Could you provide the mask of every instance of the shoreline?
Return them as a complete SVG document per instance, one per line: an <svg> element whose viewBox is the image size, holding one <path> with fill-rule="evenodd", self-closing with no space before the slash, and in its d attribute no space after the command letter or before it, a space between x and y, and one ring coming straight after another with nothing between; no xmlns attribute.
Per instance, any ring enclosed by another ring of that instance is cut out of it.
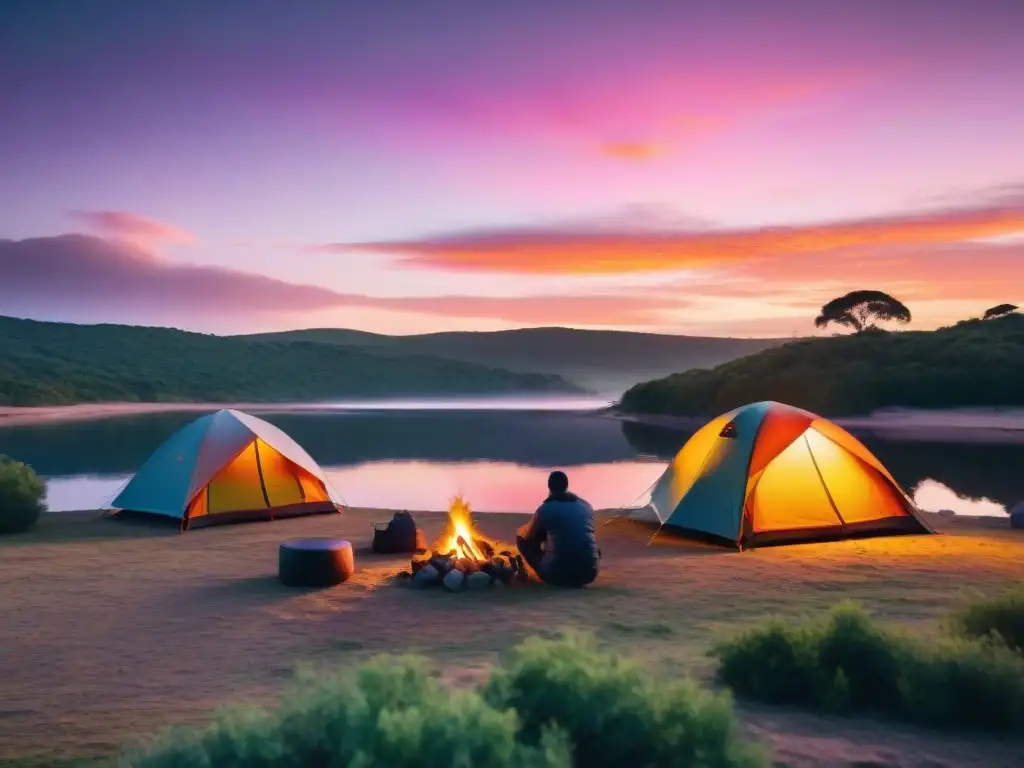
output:
<svg viewBox="0 0 1024 768"><path fill-rule="evenodd" d="M862 416L836 417L829 420L853 433L896 442L942 442L1004 444L1024 444L1024 409L966 408L945 410L889 409ZM696 430L709 420L701 417L685 417L650 414L635 414L606 409L595 414L608 418L644 425L684 431Z"/></svg>
<svg viewBox="0 0 1024 768"><path fill-rule="evenodd" d="M506 402L522 400L524 404L523 410L557 410L561 399L565 400L564 409L585 413L593 410L593 402L572 409L571 404L600 398L563 397L555 396L519 396L510 394L506 396L495 396L435 398L412 398L371 401L289 402L173 402L161 403L111 402L44 406L0 406L0 427L45 424L176 412L191 413L211 412L223 409L234 409L256 414L359 410L407 410L411 408L395 408L395 403L413 402L422 404L422 409L430 409L432 402L437 408L452 409L453 402L472 409L475 399L484 404Z"/></svg>
<svg viewBox="0 0 1024 768"><path fill-rule="evenodd" d="M210 402L206 403L152 403L106 402L50 406L0 406L0 427L15 425L53 423L162 413L214 411L227 408L257 412L295 411L315 408L316 404L304 403L247 403L243 402L225 403Z"/></svg>
<svg viewBox="0 0 1024 768"><path fill-rule="evenodd" d="M918 510L939 533L943 529L1010 529L1010 516L945 514L940 512ZM48 511L43 512L36 527L23 534L16 534L9 537L30 536L33 531L60 526L91 523L118 517L116 511L103 508L61 511ZM449 513L444 509L400 509L354 506L341 508L340 514L366 520L376 524L386 524L397 511L408 512L415 518L433 521L446 518ZM629 508L603 508L594 510L596 523L601 527L614 522L624 522L642 525L654 525L656 521L646 517L632 517L631 513L642 512L644 507ZM528 518L533 514L532 510L502 512L473 510L473 518L506 520L517 517ZM155 518L151 521L132 521L131 525L146 527L166 527L165 521ZM211 528L229 528L233 526L224 525ZM325 515L313 517L331 517Z"/></svg>
<svg viewBox="0 0 1024 768"><path fill-rule="evenodd" d="M853 433L896 442L944 442L1002 444L1024 444L1024 408L966 408L945 410L905 409L886 409L862 416L835 417L831 421ZM383 409L394 409L392 401L368 402L363 403L257 402L232 402L144 403L122 402L90 403L53 406L0 406L0 428L8 426L30 426L166 413L204 413L229 408L260 414ZM564 410L638 424L682 431L694 431L709 420L704 418L649 414L634 414L617 411L613 408L571 408L572 400L567 400ZM557 402L538 402L537 407L546 410L559 410ZM438 407L452 408L451 401L439 400ZM430 408L430 401L424 401L421 408Z"/></svg>

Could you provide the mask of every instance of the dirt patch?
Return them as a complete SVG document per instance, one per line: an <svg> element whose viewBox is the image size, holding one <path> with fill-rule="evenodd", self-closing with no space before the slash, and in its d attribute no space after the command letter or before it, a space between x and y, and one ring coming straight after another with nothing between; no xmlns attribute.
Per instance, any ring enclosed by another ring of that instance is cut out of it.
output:
<svg viewBox="0 0 1024 768"><path fill-rule="evenodd" d="M296 664L346 664L379 652L420 652L436 660L448 680L467 685L480 680L503 649L527 635L570 627L594 631L602 641L674 674L688 673L710 681L711 667L705 654L716 635L773 614L792 616L825 609L841 599L857 599L884 619L930 629L966 591L995 592L1020 575L1024 536L991 522L939 520L947 535L889 538L775 548L739 553L666 539L647 547L650 531L638 524L615 520L599 528L604 557L602 575L590 589L566 592L541 587L459 597L394 587L391 576L408 565L408 556L357 555L358 573L349 583L325 590L289 590L276 583L277 545L287 538L323 535L350 537L358 551L370 541L371 523L389 517L381 512L351 511L344 515L206 529L180 534L159 526L133 525L81 515L49 515L35 532L0 541L0 681L0 755L47 760L115 753L124 740L171 723L202 723L214 706L246 699L265 702L278 692ZM832 719L743 705L747 728L771 745L779 761L790 765L997 766L1018 764L1021 746L984 738L963 738L874 722ZM479 523L490 536L509 539L525 517L488 514ZM440 533L446 519L442 513L419 513L416 519L430 539Z"/></svg>

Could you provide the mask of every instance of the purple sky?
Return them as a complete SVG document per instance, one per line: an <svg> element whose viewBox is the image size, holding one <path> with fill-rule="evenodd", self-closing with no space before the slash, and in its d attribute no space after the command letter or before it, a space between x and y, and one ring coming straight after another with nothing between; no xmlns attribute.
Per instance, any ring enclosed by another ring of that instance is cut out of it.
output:
<svg viewBox="0 0 1024 768"><path fill-rule="evenodd" d="M948 323L1006 301L1024 303L1024 6L1020 0L834 0L487 2L68 2L0 2L0 313L49 319L163 324L219 332L331 325L399 333L558 324L718 335L809 334L817 308L833 296L859 287L889 290L910 305L919 328Z"/></svg>

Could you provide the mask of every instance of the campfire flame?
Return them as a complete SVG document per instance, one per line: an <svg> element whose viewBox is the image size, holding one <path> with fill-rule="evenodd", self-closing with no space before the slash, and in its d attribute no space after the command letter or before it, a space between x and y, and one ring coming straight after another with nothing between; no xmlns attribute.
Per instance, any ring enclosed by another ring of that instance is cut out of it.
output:
<svg viewBox="0 0 1024 768"><path fill-rule="evenodd" d="M410 585L416 588L442 584L449 590L458 591L466 584L472 590L499 584L505 586L518 582L526 582L531 577L515 547L487 537L477 529L469 505L461 495L453 498L449 505L447 524L443 532L433 543L431 549L418 551L411 560L411 573L403 574L411 580Z"/></svg>
<svg viewBox="0 0 1024 768"><path fill-rule="evenodd" d="M460 496L456 496L449 505L447 526L444 532L434 544L434 549L440 552L454 552L457 558L466 558L481 562L488 559L477 544L478 540L486 541L485 537L476 529L469 504Z"/></svg>

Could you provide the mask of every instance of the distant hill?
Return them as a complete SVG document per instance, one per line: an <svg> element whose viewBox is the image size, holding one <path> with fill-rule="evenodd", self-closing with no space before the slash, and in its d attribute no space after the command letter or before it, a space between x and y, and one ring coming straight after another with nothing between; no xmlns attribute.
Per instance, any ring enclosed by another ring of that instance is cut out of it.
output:
<svg viewBox="0 0 1024 768"><path fill-rule="evenodd" d="M619 407L623 412L688 416L713 416L750 402L776 400L829 416L866 414L881 408L901 407L931 409L1024 405L1024 315L1017 314L994 320L968 320L951 327L926 332L895 332L873 331L852 335L796 341L706 370L692 370L634 386L623 395Z"/></svg>
<svg viewBox="0 0 1024 768"><path fill-rule="evenodd" d="M679 336L660 334L551 328L490 332L452 332L407 336L388 336L341 329L313 329L243 337L261 341L299 340L359 347L377 354L423 354L521 372L540 372L557 375L591 391L616 396L636 382L694 368L706 368L785 343L788 339L749 339Z"/></svg>
<svg viewBox="0 0 1024 768"><path fill-rule="evenodd" d="M394 351L376 355L368 349L303 340L221 337L169 329L115 325L76 325L0 317L0 405L26 406L115 401L247 401L324 400L347 398L555 393L580 393L581 389L554 375L504 370L498 365L483 365L423 354Z"/></svg>

